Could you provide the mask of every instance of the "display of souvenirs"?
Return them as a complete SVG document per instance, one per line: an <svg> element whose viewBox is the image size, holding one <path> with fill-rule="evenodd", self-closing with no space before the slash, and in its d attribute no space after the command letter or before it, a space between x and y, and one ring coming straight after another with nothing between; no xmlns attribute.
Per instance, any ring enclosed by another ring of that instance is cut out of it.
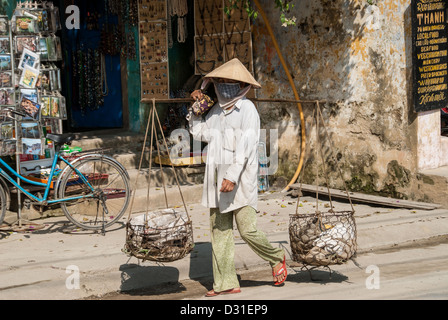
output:
<svg viewBox="0 0 448 320"><path fill-rule="evenodd" d="M50 2L27 2L18 2L11 19L5 16L0 16L0 108L13 108L27 115L11 121L2 121L0 129L0 156L21 154L20 161L31 161L51 158L55 154L49 150L55 147L51 144L46 145L45 135L49 132L62 134L62 120L67 118L65 98L58 92L62 90L60 70L52 61L61 61L63 57L61 39L53 33L61 29L61 24L59 16L59 9ZM42 61L51 61L43 66Z"/></svg>

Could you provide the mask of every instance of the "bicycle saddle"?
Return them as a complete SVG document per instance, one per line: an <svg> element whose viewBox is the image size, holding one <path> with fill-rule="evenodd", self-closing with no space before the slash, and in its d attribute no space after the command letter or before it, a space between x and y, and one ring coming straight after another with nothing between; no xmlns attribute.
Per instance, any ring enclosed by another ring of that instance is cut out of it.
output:
<svg viewBox="0 0 448 320"><path fill-rule="evenodd" d="M70 144L75 138L76 137L72 134L47 134L46 138L50 140L51 140L57 144Z"/></svg>

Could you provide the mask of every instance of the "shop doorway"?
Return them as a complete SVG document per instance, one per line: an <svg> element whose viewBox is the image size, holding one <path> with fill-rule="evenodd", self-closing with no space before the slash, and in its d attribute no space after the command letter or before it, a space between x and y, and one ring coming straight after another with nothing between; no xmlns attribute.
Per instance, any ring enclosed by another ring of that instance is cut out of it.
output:
<svg viewBox="0 0 448 320"><path fill-rule="evenodd" d="M125 128L123 113L122 85L121 46L122 39L119 31L120 26L118 12L113 12L119 8L111 8L108 1L76 0L75 5L79 8L80 20L80 29L62 28L61 35L64 51L64 65L62 69L62 75L64 83L64 95L67 100L68 120L64 131L71 132L78 132ZM65 7L72 5L74 1L64 0L59 0L59 7L64 8L61 12L62 17L66 18Z"/></svg>

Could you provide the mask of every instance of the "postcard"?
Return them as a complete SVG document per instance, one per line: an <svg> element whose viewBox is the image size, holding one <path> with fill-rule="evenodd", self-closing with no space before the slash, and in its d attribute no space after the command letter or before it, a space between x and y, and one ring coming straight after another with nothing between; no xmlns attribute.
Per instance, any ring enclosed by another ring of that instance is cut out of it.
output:
<svg viewBox="0 0 448 320"><path fill-rule="evenodd" d="M42 118L48 118L50 115L50 111L51 97L47 96L42 96L41 99L41 114Z"/></svg>
<svg viewBox="0 0 448 320"><path fill-rule="evenodd" d="M21 132L21 136L22 138L35 139L40 139L41 137L41 133L40 124L37 122L21 122L20 125Z"/></svg>
<svg viewBox="0 0 448 320"><path fill-rule="evenodd" d="M14 129L15 127L13 123L11 122L4 122L2 123L1 124L1 139L7 140L9 139L13 139L14 137Z"/></svg>
<svg viewBox="0 0 448 320"><path fill-rule="evenodd" d="M40 105L35 102L23 97L20 104L20 108L29 118L38 120L39 118Z"/></svg>
<svg viewBox="0 0 448 320"><path fill-rule="evenodd" d="M15 105L15 93L14 89L0 89L0 105L6 106L10 106Z"/></svg>
<svg viewBox="0 0 448 320"><path fill-rule="evenodd" d="M7 71L12 70L11 57L10 55L0 55L0 71Z"/></svg>
<svg viewBox="0 0 448 320"><path fill-rule="evenodd" d="M38 69L40 61L40 59L39 55L35 53L30 50L25 48L23 51L18 68L21 70L23 70L25 66L28 66L34 69Z"/></svg>
<svg viewBox="0 0 448 320"><path fill-rule="evenodd" d="M34 52L38 52L38 37L34 36L15 36L15 49L18 54L21 54L25 48L26 48Z"/></svg>
<svg viewBox="0 0 448 320"><path fill-rule="evenodd" d="M26 16L22 16L20 17L16 17L16 20L15 31L20 34L27 33L34 33L38 31L37 28L36 20L31 17Z"/></svg>
<svg viewBox="0 0 448 320"><path fill-rule="evenodd" d="M0 35L8 35L9 33L9 21L7 17L0 17Z"/></svg>
<svg viewBox="0 0 448 320"><path fill-rule="evenodd" d="M13 86L12 81L12 73L10 72L0 72L0 88L11 87Z"/></svg>
<svg viewBox="0 0 448 320"><path fill-rule="evenodd" d="M9 54L11 50L10 45L10 41L9 37L1 37L0 35L0 54Z"/></svg>
<svg viewBox="0 0 448 320"><path fill-rule="evenodd" d="M37 82L39 77L39 70L31 67L27 65L25 65L19 83L20 86L27 88L35 88Z"/></svg>
<svg viewBox="0 0 448 320"><path fill-rule="evenodd" d="M59 97L53 97L55 96L51 97L50 110L50 116L53 118L60 118L60 108L59 103L60 105L60 101Z"/></svg>
<svg viewBox="0 0 448 320"><path fill-rule="evenodd" d="M42 155L42 139L34 139L22 138L23 154L34 155Z"/></svg>
<svg viewBox="0 0 448 320"><path fill-rule="evenodd" d="M0 154L3 156L12 156L16 154L17 148L17 141L15 140L4 140L2 143Z"/></svg>

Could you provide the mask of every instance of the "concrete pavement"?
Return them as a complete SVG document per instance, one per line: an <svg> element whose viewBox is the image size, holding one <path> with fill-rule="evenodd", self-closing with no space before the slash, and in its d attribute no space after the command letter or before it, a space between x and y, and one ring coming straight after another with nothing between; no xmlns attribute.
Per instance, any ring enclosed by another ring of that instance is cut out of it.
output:
<svg viewBox="0 0 448 320"><path fill-rule="evenodd" d="M0 232L0 299L57 299L61 300L80 299L95 295L100 296L111 292L136 290L166 283L174 283L189 279L211 278L211 252L208 210L197 203L187 205L193 222L195 247L192 253L182 260L170 263L141 262L127 256L122 251L125 239L124 225L128 216L123 218L122 223L108 230L105 236L99 234L73 229L65 217L49 218L37 222L45 225L44 229L28 233ZM448 234L448 209L439 209L430 211L395 209L384 207L355 204L358 235L358 254L384 248L404 245ZM290 252L288 231L289 215L295 212L296 198L291 197L286 193L269 193L260 196L258 219L259 228L265 232L274 246L283 246L288 253L287 260ZM251 251L235 231L236 250L235 261L237 269L249 269L265 265L269 273L269 266ZM312 196L301 197L300 213L314 213L316 202ZM332 201L337 212L349 209L349 204L341 201ZM322 211L329 205L327 201L319 200L319 207Z"/></svg>

